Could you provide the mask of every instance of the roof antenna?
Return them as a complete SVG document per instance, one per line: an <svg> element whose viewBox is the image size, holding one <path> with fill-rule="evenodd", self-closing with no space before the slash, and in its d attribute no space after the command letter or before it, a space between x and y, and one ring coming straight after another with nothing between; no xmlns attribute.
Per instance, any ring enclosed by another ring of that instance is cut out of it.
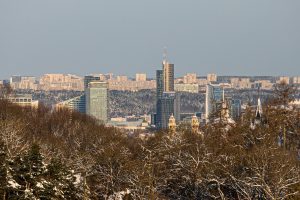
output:
<svg viewBox="0 0 300 200"><path fill-rule="evenodd" d="M166 64L167 62L167 48L165 45L163 52L163 64Z"/></svg>

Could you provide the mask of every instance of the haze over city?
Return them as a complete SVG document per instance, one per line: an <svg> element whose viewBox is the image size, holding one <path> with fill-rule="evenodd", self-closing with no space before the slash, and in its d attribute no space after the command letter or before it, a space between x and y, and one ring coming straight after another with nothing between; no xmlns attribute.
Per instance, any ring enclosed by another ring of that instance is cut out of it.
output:
<svg viewBox="0 0 300 200"><path fill-rule="evenodd" d="M8 78L12 75L28 75L39 76L46 73L71 73L83 76L90 73L105 73L109 72L131 76L139 72L145 72L151 77L155 77L154 71L161 65L163 48L166 46L168 50L168 59L176 65L175 76L181 76L187 72L194 72L204 76L208 73L216 73L220 75L283 75L292 76L300 74L300 63L299 59L300 43L299 35L300 29L299 14L300 2L296 0L281 1L277 0L253 1L224 0L220 1L202 0L181 1L177 0L169 1L162 1L156 0L145 2L136 0L122 1L75 1L71 0L61 1L39 1L35 0L19 1L0 1L0 79Z"/></svg>

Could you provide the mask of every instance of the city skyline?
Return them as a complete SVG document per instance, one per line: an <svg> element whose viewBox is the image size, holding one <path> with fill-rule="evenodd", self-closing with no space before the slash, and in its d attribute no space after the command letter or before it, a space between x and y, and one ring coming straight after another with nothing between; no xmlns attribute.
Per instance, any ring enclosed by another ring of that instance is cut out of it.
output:
<svg viewBox="0 0 300 200"><path fill-rule="evenodd" d="M300 74L300 62L297 54L300 50L300 40L298 36L300 29L298 6L300 2L291 0L284 2L277 0L255 1L238 1L234 0L213 2L208 0L183 2L178 0L172 1L160 1L156 0L145 3L135 0L123 2L105 1L74 2L69 0L62 2L56 0L40 2L33 0L22 2L8 1L0 3L0 24L2 28L0 35L0 79L19 74L38 76L47 73L69 73L83 76L88 73L100 72L105 73L110 72L128 75L145 71L149 77L154 77L159 62L162 58L162 50L165 45L168 50L168 59L177 66L175 76L183 75L187 70L200 74L216 73L220 75L268 75L275 76L286 75L291 76Z"/></svg>

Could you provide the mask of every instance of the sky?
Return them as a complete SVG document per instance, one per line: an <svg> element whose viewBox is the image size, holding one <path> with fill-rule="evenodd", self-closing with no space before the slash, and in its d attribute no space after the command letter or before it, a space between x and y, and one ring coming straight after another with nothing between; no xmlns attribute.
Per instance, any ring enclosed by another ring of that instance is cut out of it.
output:
<svg viewBox="0 0 300 200"><path fill-rule="evenodd" d="M220 75L282 75L293 76L300 75L300 0L150 0L25 0L0 0L0 79L8 78L12 75L31 75L38 76L45 73L70 73L80 75L111 72L115 74L134 76L135 73L144 72L150 76L154 76L155 70L161 68L164 47L167 48L169 62L174 63L176 76L180 76L190 72L196 73L200 76L204 76L208 73L216 73Z"/></svg>

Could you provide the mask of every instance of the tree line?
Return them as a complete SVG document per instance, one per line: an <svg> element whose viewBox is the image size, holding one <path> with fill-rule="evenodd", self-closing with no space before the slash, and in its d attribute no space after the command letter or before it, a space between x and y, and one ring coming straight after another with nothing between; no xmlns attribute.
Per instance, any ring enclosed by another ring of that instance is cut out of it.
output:
<svg viewBox="0 0 300 200"><path fill-rule="evenodd" d="M137 136L128 136L116 129L100 125L92 118L82 114L65 110L54 111L46 107L42 106L36 109L16 106L4 99L0 99L0 198L5 199L209 199L300 199L300 164L297 155L300 146L300 133L299 110L293 107L289 107L286 99L291 97L292 91L282 86L277 89L272 103L264 105L264 123L258 124L253 130L249 125L254 116L254 112L250 109L245 112L244 118L228 128L228 124L221 122L200 127L202 134L196 134L189 129L179 130L171 136L166 129L144 139Z"/></svg>

